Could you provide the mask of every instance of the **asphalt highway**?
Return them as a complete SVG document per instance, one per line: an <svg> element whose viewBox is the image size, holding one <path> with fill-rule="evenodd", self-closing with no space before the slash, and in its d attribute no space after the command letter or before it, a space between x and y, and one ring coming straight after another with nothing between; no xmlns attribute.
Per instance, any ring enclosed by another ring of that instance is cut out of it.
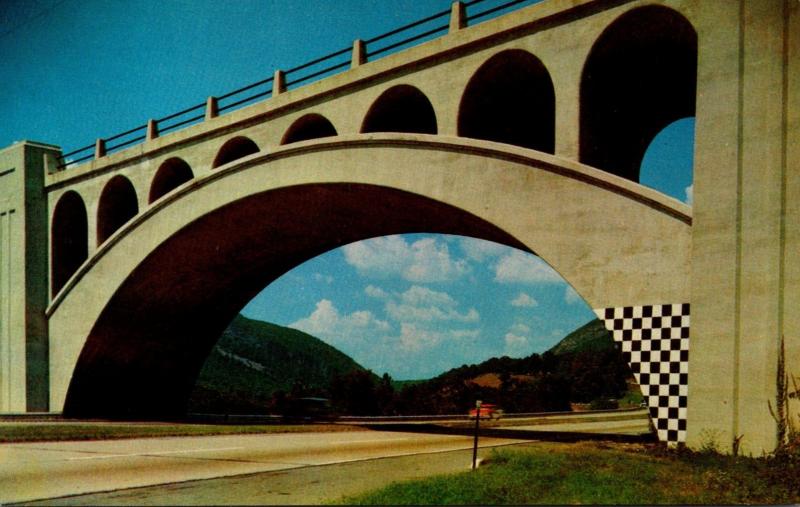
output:
<svg viewBox="0 0 800 507"><path fill-rule="evenodd" d="M0 444L0 504L45 500L57 499L62 504L74 500L81 504L85 494L131 490L123 498L129 503L137 503L135 488L162 485L175 496L176 489L190 489L179 484L200 483L206 480L390 458L430 455L472 450L473 440L468 431L458 430L450 434L447 425L420 427L431 422L400 425L385 422L369 425L373 429L353 431L153 438L93 441L76 441ZM482 422L485 433L480 439L480 448L486 448L535 440L547 433L562 435L572 432L579 439L600 433L616 435L643 435L649 432L647 413L642 411L562 415L508 419ZM443 473L422 458L417 473ZM447 464L442 466L459 468L463 459L457 458L459 465ZM178 497L170 496L167 501L175 504ZM307 501L316 497L298 497ZM110 500L106 495L99 503Z"/></svg>
<svg viewBox="0 0 800 507"><path fill-rule="evenodd" d="M452 435L433 435L387 431L354 431L349 432L215 436L97 441L0 444L0 503L4 504L161 484L189 481L337 463L344 463L378 458L450 451L472 448L471 437ZM521 441L507 438L481 438L481 447L504 445Z"/></svg>

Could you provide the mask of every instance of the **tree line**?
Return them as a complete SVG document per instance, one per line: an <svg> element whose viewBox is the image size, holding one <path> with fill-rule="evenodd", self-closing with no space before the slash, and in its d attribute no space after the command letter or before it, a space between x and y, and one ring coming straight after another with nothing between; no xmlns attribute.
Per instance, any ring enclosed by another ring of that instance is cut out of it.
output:
<svg viewBox="0 0 800 507"><path fill-rule="evenodd" d="M310 397L329 398L332 411L339 415L371 416L386 415L442 415L466 413L478 399L498 405L507 412L532 412L569 411L572 403L593 403L605 409L604 401L621 398L627 391L627 380L633 376L616 345L612 348L600 351L582 351L555 355L550 351L518 359L507 357L493 358L476 365L463 365L426 381L404 384L397 383L386 373L379 377L369 370L354 370L344 374L338 373L333 375L327 388L309 388L299 381L295 383L290 392L276 391L270 402L270 411L281 414L292 400ZM499 386L480 385L475 379L484 374L493 374L499 377Z"/></svg>

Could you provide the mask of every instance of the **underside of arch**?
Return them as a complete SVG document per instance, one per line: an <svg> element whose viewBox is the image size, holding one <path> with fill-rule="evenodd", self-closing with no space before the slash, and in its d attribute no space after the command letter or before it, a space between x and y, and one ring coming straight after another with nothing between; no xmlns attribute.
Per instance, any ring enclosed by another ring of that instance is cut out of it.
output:
<svg viewBox="0 0 800 507"><path fill-rule="evenodd" d="M485 239L524 249L524 245L497 227L468 212L416 194L377 185L337 183L301 185L263 192L234 202L187 225L148 256L116 292L94 326L78 360L64 405L64 415L85 417L162 418L183 415L189 395L201 366L222 331L239 311L263 287L297 265L324 252L355 241L388 234L422 232L457 234Z"/></svg>

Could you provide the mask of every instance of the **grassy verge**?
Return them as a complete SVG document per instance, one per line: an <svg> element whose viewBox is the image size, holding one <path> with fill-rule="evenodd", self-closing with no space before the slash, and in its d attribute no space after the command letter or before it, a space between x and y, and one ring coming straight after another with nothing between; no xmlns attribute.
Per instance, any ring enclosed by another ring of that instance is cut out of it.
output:
<svg viewBox="0 0 800 507"><path fill-rule="evenodd" d="M364 495L342 499L342 503L367 505L518 504L759 504L788 504L800 502L800 490L797 479L780 463L770 463L769 459L732 458L709 453L669 453L640 445L630 444L614 445L582 442L577 444L534 444L494 451L487 462L476 471L396 484Z"/></svg>
<svg viewBox="0 0 800 507"><path fill-rule="evenodd" d="M200 424L142 423L38 423L0 424L0 443L11 443L45 441L118 439L179 436L200 436L242 434L281 433L315 432L324 431L351 431L358 428L353 426L320 424L306 425L222 425Z"/></svg>

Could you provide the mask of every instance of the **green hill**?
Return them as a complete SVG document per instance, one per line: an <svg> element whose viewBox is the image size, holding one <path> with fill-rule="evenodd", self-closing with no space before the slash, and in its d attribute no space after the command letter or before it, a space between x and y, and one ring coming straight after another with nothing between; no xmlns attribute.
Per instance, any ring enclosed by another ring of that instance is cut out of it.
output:
<svg viewBox="0 0 800 507"><path fill-rule="evenodd" d="M541 355L536 353L524 358L494 357L480 363L454 368L430 380L408 386L400 393L399 410L405 413L461 413L477 399L498 404L510 412L526 412L570 410L570 402L586 403L600 399L622 397L627 391L626 379L632 375L613 339L600 320L592 320L569 334L549 350Z"/></svg>
<svg viewBox="0 0 800 507"><path fill-rule="evenodd" d="M278 391L298 396L319 396L330 398L341 413L362 414L416 414L461 413L477 399L498 403L509 411L569 410L569 402L588 402L598 398L619 398L627 388L625 381L630 373L610 334L599 319L591 321L569 334L547 352L522 358L500 357L452 369L428 380L394 381L389 377L379 378L343 353L312 336L297 330L249 319L238 315L224 332L204 365L190 399L189 413L281 413Z"/></svg>
<svg viewBox="0 0 800 507"><path fill-rule="evenodd" d="M326 391L334 374L343 375L364 368L348 356L318 339L301 331L251 319L238 315L224 332L203 366L189 401L189 412L240 413L264 413L268 411L270 400L276 391L290 392L294 388L302 387L304 392Z"/></svg>
<svg viewBox="0 0 800 507"><path fill-rule="evenodd" d="M580 352L602 352L614 348L614 342L610 332L606 328L602 321L594 319L567 335L558 343L552 347L549 351L555 355L561 355Z"/></svg>

